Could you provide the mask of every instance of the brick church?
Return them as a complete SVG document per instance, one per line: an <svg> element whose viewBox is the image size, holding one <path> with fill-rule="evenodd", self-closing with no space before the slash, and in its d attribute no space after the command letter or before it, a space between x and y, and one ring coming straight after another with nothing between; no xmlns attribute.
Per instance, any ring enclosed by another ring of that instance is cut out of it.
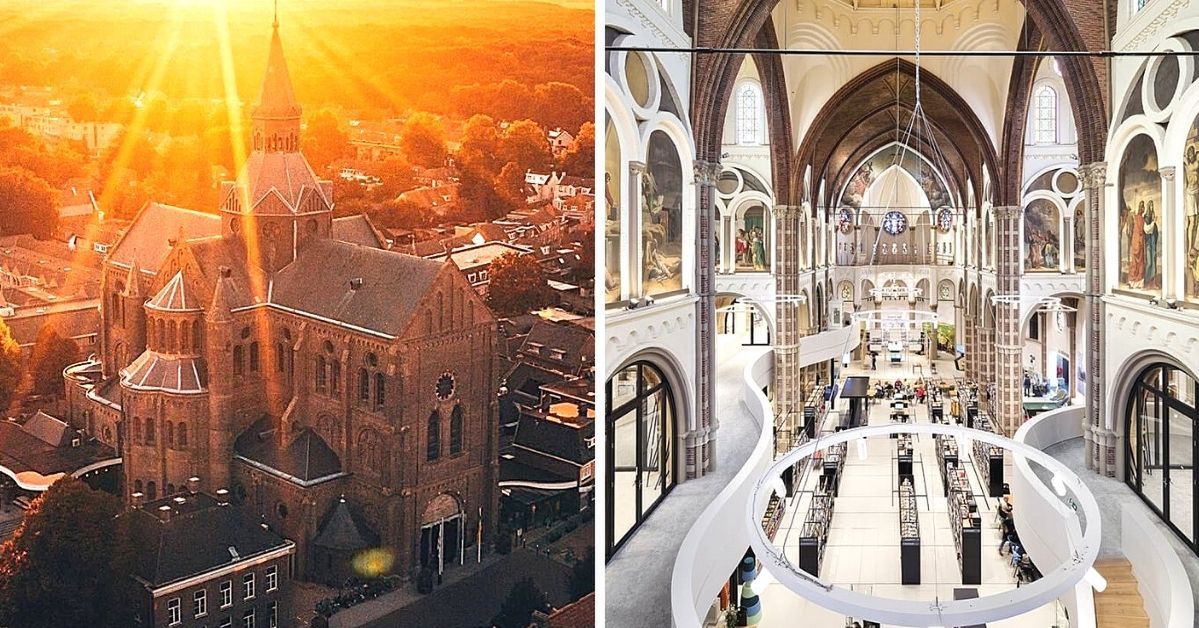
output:
<svg viewBox="0 0 1199 628"><path fill-rule="evenodd" d="M319 179L301 152L301 108L294 94L276 23L260 98L252 113L252 150L236 180L222 184L218 214L148 203L110 254L104 265L101 352L93 361L67 370L71 422L122 452L124 496L132 506L183 491L197 477L205 491L227 490L231 501L296 543L296 576L338 584L353 573L353 560L375 547L373 568L411 574L423 566L439 569L460 561L490 538L497 512L496 324L492 314L451 261L436 262L391 251L364 216L333 218L332 182Z"/></svg>

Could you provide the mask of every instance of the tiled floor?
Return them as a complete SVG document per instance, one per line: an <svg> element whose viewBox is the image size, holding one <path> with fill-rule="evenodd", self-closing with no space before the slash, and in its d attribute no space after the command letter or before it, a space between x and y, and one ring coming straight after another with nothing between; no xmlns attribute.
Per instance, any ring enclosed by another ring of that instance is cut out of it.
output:
<svg viewBox="0 0 1199 628"><path fill-rule="evenodd" d="M994 522L995 499L984 497L974 466L967 464L983 519L982 556L982 584L962 585L932 437L914 437L914 470L921 534L921 585L901 585L900 575L897 484L895 455L896 441L886 437L867 441L868 458L860 460L855 446L849 448L820 576L835 585L886 598L909 600L952 599L953 589L973 585L983 597L1016 587L1008 557L998 555L999 534ZM762 593L763 615L762 628L791 628L797 616L805 619L802 625L813 628L843 628L847 618L820 607L777 584L769 584ZM810 495L804 492L790 506L776 540L794 562L798 558L797 539ZM1004 621L988 623L991 628L1046 628L1055 624L1057 609L1048 605L1033 612ZM912 379L919 372L929 373L926 360L911 357L903 364L862 372L851 365L846 375L863 374L880 377ZM887 423L890 404L879 403L870 407L870 424ZM954 375L952 360L938 362L938 371L944 378ZM929 421L926 406L915 406L915 421ZM808 475L804 488L810 492L815 481L815 475Z"/></svg>

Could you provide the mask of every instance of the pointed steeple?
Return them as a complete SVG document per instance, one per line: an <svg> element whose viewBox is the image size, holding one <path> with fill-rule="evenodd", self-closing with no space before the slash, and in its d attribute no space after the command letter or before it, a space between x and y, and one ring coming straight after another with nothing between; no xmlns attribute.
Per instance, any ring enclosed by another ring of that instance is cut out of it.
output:
<svg viewBox="0 0 1199 628"><path fill-rule="evenodd" d="M298 119L302 111L295 94L283 50L279 33L277 17L272 33L266 69L258 102L253 111L253 119Z"/></svg>
<svg viewBox="0 0 1199 628"><path fill-rule="evenodd" d="M141 269L135 252L130 264L125 283L125 288L122 296L131 297L138 297L142 296L140 277Z"/></svg>
<svg viewBox="0 0 1199 628"><path fill-rule="evenodd" d="M232 318L231 306L229 300L229 289L227 285L231 273L229 267L221 266L214 288L213 296L206 313L206 321L211 323L229 322Z"/></svg>

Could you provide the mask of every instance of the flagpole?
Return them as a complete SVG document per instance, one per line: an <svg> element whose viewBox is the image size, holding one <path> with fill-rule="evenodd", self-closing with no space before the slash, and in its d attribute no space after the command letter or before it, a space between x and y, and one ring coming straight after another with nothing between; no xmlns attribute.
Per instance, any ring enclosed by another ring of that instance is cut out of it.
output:
<svg viewBox="0 0 1199 628"><path fill-rule="evenodd" d="M477 563L481 563L482 537L482 509L479 507L478 517L477 534L476 542L477 548Z"/></svg>

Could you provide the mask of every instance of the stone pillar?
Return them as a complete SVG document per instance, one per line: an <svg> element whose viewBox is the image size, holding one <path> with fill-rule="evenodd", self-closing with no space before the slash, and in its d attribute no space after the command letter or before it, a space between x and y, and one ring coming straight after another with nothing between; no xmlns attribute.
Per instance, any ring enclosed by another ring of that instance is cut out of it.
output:
<svg viewBox="0 0 1199 628"><path fill-rule="evenodd" d="M793 433L802 415L799 366L799 345L802 326L799 321L800 307L794 300L784 299L776 302L776 324L774 376L775 448L778 453L791 449ZM775 209L776 225L775 241L776 253L776 294L781 297L799 294L798 280L802 254L800 224L801 206L777 205Z"/></svg>
<svg viewBox="0 0 1199 628"><path fill-rule="evenodd" d="M622 229L628 231L623 239L629 243L621 248L622 261L621 266L622 298L642 297L642 282L644 263L644 246L639 250L635 243L641 239L637 236L642 228L640 221L642 217L642 190L643 176L647 170L646 163L631 161L627 163L629 169L628 178L629 184L626 193L626 209L621 209L621 219Z"/></svg>
<svg viewBox="0 0 1199 628"><path fill-rule="evenodd" d="M1182 231L1171 228L1176 224L1173 220L1176 210L1176 188L1175 184L1176 166L1163 166L1158 170L1162 180L1162 205L1157 211L1155 219L1158 225L1161 241L1158 248L1162 259L1162 293L1164 299L1181 299L1183 295L1184 274L1186 255L1165 255L1162 251L1185 251L1185 242ZM1163 219L1167 216L1173 217L1168 225Z"/></svg>
<svg viewBox="0 0 1199 628"><path fill-rule="evenodd" d="M1107 165L1101 161L1080 167L1086 198L1086 298L1087 309L1086 332L1086 409L1083 429L1087 452L1086 461L1088 468L1112 478L1115 474L1115 453L1114 440L1101 433L1106 432L1103 411L1105 405L1105 371L1103 357L1105 342L1104 320L1105 310L1102 298L1105 289L1104 246L1104 205Z"/></svg>
<svg viewBox="0 0 1199 628"><path fill-rule="evenodd" d="M697 296L696 355L697 426L700 432L697 444L695 477L702 476L712 469L715 438L718 422L713 411L715 368L715 270L716 264L714 235L717 218L715 206L715 184L721 171L720 163L697 160L695 164L696 204L696 253L694 281L694 292Z"/></svg>
<svg viewBox="0 0 1199 628"><path fill-rule="evenodd" d="M964 337L963 341L966 351L966 356L964 360L965 375L967 379L977 380L979 375L979 371L978 367L979 361L977 335L977 315L971 315L969 305L967 305L964 317Z"/></svg>
<svg viewBox="0 0 1199 628"><path fill-rule="evenodd" d="M1008 435L1013 435L1025 419L1022 403L1022 342L1020 308L1019 299L1006 299L995 305L995 348L993 373L995 378L996 399L992 400L992 406L997 422ZM996 230L996 267L998 294L1008 297L1020 294L1020 276L1022 271L1020 231L1022 210L1019 206L994 207Z"/></svg>

